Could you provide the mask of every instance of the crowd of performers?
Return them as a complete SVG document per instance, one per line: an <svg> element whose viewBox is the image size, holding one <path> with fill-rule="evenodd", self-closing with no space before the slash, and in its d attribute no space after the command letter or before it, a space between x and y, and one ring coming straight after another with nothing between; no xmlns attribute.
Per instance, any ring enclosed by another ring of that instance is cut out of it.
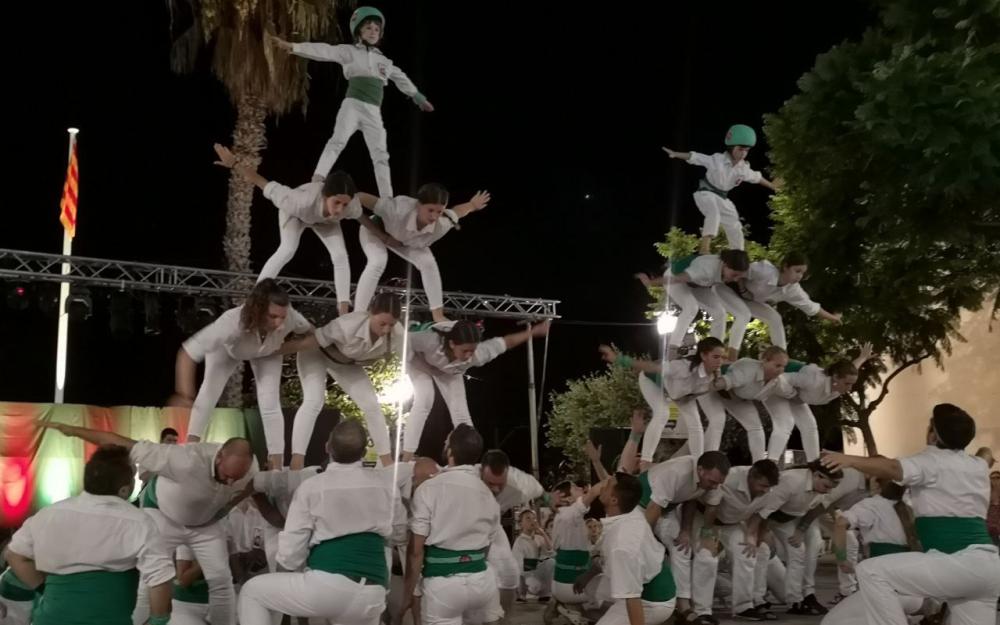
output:
<svg viewBox="0 0 1000 625"><path fill-rule="evenodd" d="M645 285L661 285L680 316L662 361L639 360L599 347L607 363L634 370L646 407L637 409L613 473L601 463L599 449L587 448L597 480L590 484L565 480L546 490L498 450L487 450L468 413L463 374L548 331L548 325L485 340L475 323L445 318L441 277L431 246L470 214L488 206L487 191L453 207L444 186L425 183L413 197L393 195L380 104L388 80L426 112L434 107L379 49L386 18L375 8L359 7L350 19L353 44L290 43L269 35L267 43L282 52L342 66L349 87L312 182L293 188L266 179L217 144L218 163L255 184L276 207L281 241L246 300L183 343L176 360L176 391L171 403L192 409L186 442L167 430L158 442L132 440L114 433L48 422L46 436L74 436L99 446L84 467L83 493L41 509L11 535L3 553L8 566L0 578L0 623L13 625L274 624L285 614L301 621L355 625L398 624L406 613L423 625L494 624L509 618L515 600L546 599L545 623L563 619L573 625L657 625L673 617L676 623L716 624L718 609L748 621L777 620L773 605L784 604L789 614L822 616L825 624L905 625L910 615L925 613L958 625L992 624L1000 590L1000 562L996 545L1000 512L1000 477L986 451L974 457L965 451L976 434L975 420L958 406L940 403L929 412L925 450L899 459L822 452L811 406L829 403L852 388L871 349L825 367L790 360L782 320L774 305L781 301L834 324L842 318L813 301L799 284L809 267L805 255L792 252L779 264L748 261L738 212L727 194L742 181L776 187L746 163L757 136L747 125L732 126L721 153L665 152L706 170L693 199L705 218L699 255L672 261L662 277L638 276ZM273 279L293 256L303 230L313 229L331 253L339 316L318 328L289 305L288 296ZM230 376L247 360L253 369L268 455L266 466L258 466L248 439L202 442L213 410ZM415 394L398 458L366 366L394 355L405 361ZM390 250L418 268L435 322L425 329L403 328L399 298L376 290ZM328 375L359 406L367 425L345 419L325 434L328 463L305 467L305 453L325 397ZM350 176L333 168L350 135L361 129L374 166L379 196L359 192ZM294 419L289 467L284 464L284 424L279 401L282 358L295 353L303 397ZM437 388L454 423L439 459L415 456ZM826 532L837 560L840 594L830 610L815 595L815 575ZM719 447L727 413L745 428L753 464L734 467ZM341 220L357 219L367 262L351 301L351 275ZM665 461L653 462L673 404L687 433L686 447ZM772 343L757 358L739 357L746 327L753 316L767 324ZM701 310L712 320L710 335L682 356L684 337ZM807 464L786 467L782 457L794 427L801 436ZM246 552L263 553L256 575L245 572ZM500 521L510 511L517 527L513 546ZM708 253L721 226L730 249ZM373 467L362 463L370 440L380 461ZM130 503L137 467L144 483L137 502ZM769 414L773 426L767 439L757 405ZM198 363L205 363L203 382L196 386Z"/></svg>

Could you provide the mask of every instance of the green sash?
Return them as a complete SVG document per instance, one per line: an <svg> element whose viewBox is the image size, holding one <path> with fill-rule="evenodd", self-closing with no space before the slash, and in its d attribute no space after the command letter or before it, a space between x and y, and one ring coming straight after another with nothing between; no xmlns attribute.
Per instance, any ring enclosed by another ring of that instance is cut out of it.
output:
<svg viewBox="0 0 1000 625"><path fill-rule="evenodd" d="M389 575L384 552L385 541L379 534L372 532L365 533L351 534L324 541L312 548L307 560L307 566L313 570L319 570L346 576L355 580L363 578L373 581L388 589Z"/></svg>
<svg viewBox="0 0 1000 625"><path fill-rule="evenodd" d="M869 544L869 554L871 558L898 553L905 553L910 551L909 546L890 543L873 542Z"/></svg>
<svg viewBox="0 0 1000 625"><path fill-rule="evenodd" d="M140 574L136 569L122 572L104 571L92 571L62 575L48 574L46 581L46 589L33 614L33 625L132 625L131 615L135 607Z"/></svg>
<svg viewBox="0 0 1000 625"><path fill-rule="evenodd" d="M36 591L27 587L15 574L13 569L8 568L0 577L0 597L11 601L26 602L30 602L34 600L36 595Z"/></svg>
<svg viewBox="0 0 1000 625"><path fill-rule="evenodd" d="M148 508L159 509L156 494L157 475L153 475L144 487L140 494L140 508Z"/></svg>
<svg viewBox="0 0 1000 625"><path fill-rule="evenodd" d="M728 199L728 191L723 190L711 184L708 180L703 178L699 180L698 191L708 191L724 199Z"/></svg>
<svg viewBox="0 0 1000 625"><path fill-rule="evenodd" d="M989 536L984 518L954 517L917 517L915 521L915 527L924 551L936 550L948 554L954 553L973 545L981 544L992 545L993 543Z"/></svg>
<svg viewBox="0 0 1000 625"><path fill-rule="evenodd" d="M482 572L486 570L486 549L462 550L450 550L428 545L425 550L423 577L443 577L457 574Z"/></svg>
<svg viewBox="0 0 1000 625"><path fill-rule="evenodd" d="M641 508L646 508L650 502L652 493L648 475L648 470L639 474L638 479L642 489L642 495L638 504Z"/></svg>
<svg viewBox="0 0 1000 625"><path fill-rule="evenodd" d="M686 271L698 255L693 254L693 255L686 256L671 262L670 267L670 271L671 275L676 276Z"/></svg>
<svg viewBox="0 0 1000 625"><path fill-rule="evenodd" d="M540 560L536 558L524 558L524 566L523 571L528 572L533 571L537 569Z"/></svg>
<svg viewBox="0 0 1000 625"><path fill-rule="evenodd" d="M669 565L669 561L665 561L661 569L660 573L649 582L643 585L643 591L641 597L643 600L653 602L665 602L674 598L676 594L676 588L674 579Z"/></svg>
<svg viewBox="0 0 1000 625"><path fill-rule="evenodd" d="M790 359L785 367L784 371L789 373L796 372L800 371L807 363Z"/></svg>
<svg viewBox="0 0 1000 625"><path fill-rule="evenodd" d="M348 85L345 97L357 99L363 102L377 106L381 106L384 89L384 84L381 79L374 77L355 77L348 80Z"/></svg>
<svg viewBox="0 0 1000 625"><path fill-rule="evenodd" d="M589 551L581 550L569 550L559 549L556 553L555 561L554 580L561 583L573 584L579 576L589 570L590 566L590 555Z"/></svg>
<svg viewBox="0 0 1000 625"><path fill-rule="evenodd" d="M173 585L173 599L183 602L197 604L209 604L209 587L206 580L202 579L197 580L187 587L182 587L175 581Z"/></svg>

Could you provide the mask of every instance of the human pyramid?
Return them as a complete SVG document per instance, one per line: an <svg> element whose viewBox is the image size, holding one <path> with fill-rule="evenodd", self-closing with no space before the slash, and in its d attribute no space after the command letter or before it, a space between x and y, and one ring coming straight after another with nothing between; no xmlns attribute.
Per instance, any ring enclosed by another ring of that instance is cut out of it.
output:
<svg viewBox="0 0 1000 625"><path fill-rule="evenodd" d="M397 624L408 611L423 625L493 624L508 618L516 595L550 598L545 623L561 618L574 625L655 625L673 617L677 623L715 623L713 595L721 595L734 615L752 621L775 620L768 599L789 603L790 614L826 614L814 593L821 524L828 521L839 566L842 600L823 622L904 625L908 614L947 603L952 623L983 625L991 620L1000 588L1000 560L984 526L990 486L984 461L963 451L975 435L975 420L950 403L933 407L923 453L897 460L822 453L810 405L826 404L852 388L871 349L825 368L789 360L782 321L772 304L784 302L836 324L841 316L824 311L798 284L807 270L806 256L790 253L779 266L746 257L738 212L726 193L743 181L776 188L744 160L757 137L747 125L729 129L724 154L666 153L707 169L693 198L705 218L700 256L673 261L662 277L639 276L645 285L662 284L681 313L663 362L629 359L601 345L606 362L635 370L652 419L637 410L618 468L610 475L592 444L588 452L600 481L592 485L562 481L547 494L535 478L515 468L501 450L487 450L468 413L463 374L548 331L548 325L484 341L476 324L445 319L440 271L430 246L491 199L485 190L451 209L445 187L425 183L413 197L393 195L380 103L388 80L428 113L434 107L379 49L386 19L376 8L360 6L349 19L353 44L290 43L270 36L268 44L298 57L341 64L349 86L312 182L293 188L265 179L217 144L218 163L254 183L277 208L281 242L245 301L184 342L177 355L174 405L191 406L188 440L182 445L166 430L158 443L62 424L44 426L100 446L84 468L84 493L40 510L15 532L3 553L9 567L0 578L0 623L271 625L288 616L341 625ZM333 260L339 317L318 329L291 306L275 280L308 227L320 237ZM258 469L248 439L201 442L226 381L245 360L253 369L269 459L267 469ZM405 360L415 395L398 459L365 366L395 355ZM418 268L435 323L404 336L399 298L376 290L390 250ZM305 452L325 395L328 374L358 406L367 422L341 421L328 433L326 467L305 467ZM332 169L351 135L360 128L372 158L379 195L358 192L350 175ZM304 397L295 415L288 468L279 393L282 357L295 352ZM414 456L438 387L454 421L440 460ZM236 593L229 556L255 539L266 554L269 571L249 578ZM719 448L727 411L747 430L753 466L733 466ZM367 261L351 306L349 264L340 220L357 219ZM687 452L654 464L654 455L674 404L688 433ZM757 359L737 357L751 316L767 323L773 343ZM700 309L710 314L713 329L689 357L679 357L683 338ZM778 468L793 427L799 428L808 465ZM514 509L521 529L512 547L500 524L501 514ZM129 503L136 466L145 478L138 508ZM731 247L716 256L707 252L721 225ZM755 402L763 404L774 426L767 442ZM376 467L362 465L369 438L380 460ZM869 496L866 475L879 479L877 494ZM204 380L196 390L198 362L205 362ZM725 344L727 313L735 319ZM589 517L596 501L604 518Z"/></svg>

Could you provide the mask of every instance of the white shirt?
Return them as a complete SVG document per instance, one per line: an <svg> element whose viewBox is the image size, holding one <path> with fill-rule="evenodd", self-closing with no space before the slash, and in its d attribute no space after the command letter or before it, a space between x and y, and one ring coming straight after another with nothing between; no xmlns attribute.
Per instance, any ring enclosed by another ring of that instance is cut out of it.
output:
<svg viewBox="0 0 1000 625"><path fill-rule="evenodd" d="M543 549L540 543L541 537L530 537L524 534L519 534L515 539L514 543L511 549L513 555L518 564L518 571L524 571L524 559L530 559L541 560L544 556Z"/></svg>
<svg viewBox="0 0 1000 625"><path fill-rule="evenodd" d="M716 153L709 155L691 151L688 163L706 168L706 179L715 187L725 192L737 187L741 182L758 183L762 180L762 174L752 169L744 158L735 164L727 153Z"/></svg>
<svg viewBox="0 0 1000 625"><path fill-rule="evenodd" d="M778 485L771 488L768 494L758 499L754 506L757 514L764 518L779 510L783 513L796 517L804 516L811 507L818 494L813 489L813 481L812 472L807 468L782 470Z"/></svg>
<svg viewBox="0 0 1000 625"><path fill-rule="evenodd" d="M292 470L286 467L280 470L269 470L256 473L253 479L254 491L266 494L274 503L283 516L287 516L288 511L294 494L304 481L322 473L321 466L311 466L298 470Z"/></svg>
<svg viewBox="0 0 1000 625"><path fill-rule="evenodd" d="M795 283L779 286L780 270L769 261L763 260L751 263L746 277L740 281L744 287L751 295L754 301L774 303L785 302L801 310L809 316L815 316L821 308L819 303L813 302L799 283Z"/></svg>
<svg viewBox="0 0 1000 625"><path fill-rule="evenodd" d="M748 519L753 512L753 505L754 499L750 492L748 478L751 466L737 466L731 468L725 480L719 489L721 499L716 510L716 517L719 522L727 525L740 523Z"/></svg>
<svg viewBox="0 0 1000 625"><path fill-rule="evenodd" d="M450 231L459 220L457 213L450 209L445 209L443 213L436 221L421 228L417 228L417 199L406 196L397 196L393 198L380 198L373 209L374 213L382 218L385 231L404 245L411 248L427 248Z"/></svg>
<svg viewBox="0 0 1000 625"><path fill-rule="evenodd" d="M388 356L392 353L401 353L404 339L402 326L398 321L389 336L380 336L373 341L370 326L370 314L366 311L355 311L339 316L314 332L318 343L321 347L335 346L338 351L356 364L367 364Z"/></svg>
<svg viewBox="0 0 1000 625"><path fill-rule="evenodd" d="M544 489L538 481L531 475L510 465L507 474L507 483L503 490L495 497L502 514L515 507L529 504L534 500L544 495ZM481 475L482 465L476 465L477 474Z"/></svg>
<svg viewBox="0 0 1000 625"><path fill-rule="evenodd" d="M722 275L723 262L718 255L700 255L693 259L686 269L682 272L689 277L688 286L710 287L716 284L723 284ZM668 276L672 275L669 266L666 275Z"/></svg>
<svg viewBox="0 0 1000 625"><path fill-rule="evenodd" d="M507 350L506 343L502 337L497 337L479 342L472 356L469 360L462 361L449 359L445 352L445 338L433 330L410 333L408 346L411 358L420 358L430 366L448 374L461 374L472 368L485 365L502 354ZM431 327L447 332L455 324L454 320L435 324Z"/></svg>
<svg viewBox="0 0 1000 625"><path fill-rule="evenodd" d="M61 575L99 570L119 572L138 569L143 583L152 586L168 582L176 576L172 556L167 550L151 517L117 496L97 495L84 492L79 495L56 503L42 509L27 519L12 537L8 548L13 552L35 561L36 568L41 572Z"/></svg>
<svg viewBox="0 0 1000 625"><path fill-rule="evenodd" d="M896 503L880 495L876 495L859 501L849 510L842 513L849 523L851 527L859 530L865 543L879 542L900 545L907 545L907 538L902 523L894 507Z"/></svg>
<svg viewBox="0 0 1000 625"><path fill-rule="evenodd" d="M449 550L467 550L484 549L491 544L496 533L500 531L500 509L493 495L483 482L476 466L470 464L444 468L439 474L421 484L415 491L411 505L410 531L414 534L426 537L426 544Z"/></svg>
<svg viewBox="0 0 1000 625"><path fill-rule="evenodd" d="M726 381L726 387L732 394L741 399L762 401L770 396L779 385L780 375L770 381L765 381L762 361L750 358L741 358L729 366L723 377Z"/></svg>
<svg viewBox="0 0 1000 625"><path fill-rule="evenodd" d="M666 365L663 380L663 385L669 397L675 401L687 399L693 399L697 396L710 392L713 378L705 369L703 364L698 364L693 370L689 358L669 361Z"/></svg>
<svg viewBox="0 0 1000 625"><path fill-rule="evenodd" d="M903 479L898 483L909 487L913 511L916 517L971 517L986 518L989 506L990 486L987 467L984 461L961 450L945 450L929 445L920 453L899 459L903 472Z"/></svg>
<svg viewBox="0 0 1000 625"><path fill-rule="evenodd" d="M339 216L331 217L326 215L325 206L325 198L322 193L324 182L312 182L293 188L281 184L275 181L271 181L264 187L263 195L273 203L280 211L308 225L325 224L337 224L344 219L358 219L364 212L357 196L350 201Z"/></svg>
<svg viewBox="0 0 1000 625"><path fill-rule="evenodd" d="M652 466L648 471L648 478L651 490L651 501L664 508L671 504L678 504L688 501L698 499L707 505L716 506L721 500L723 494L717 489L707 491L698 486L697 459L690 455L686 455L662 462Z"/></svg>
<svg viewBox="0 0 1000 625"><path fill-rule="evenodd" d="M296 570L304 565L312 547L328 540L352 534L375 533L398 544L405 541L405 516L390 475L374 469L363 467L361 461L351 464L330 463L324 472L303 482L293 495L284 529L278 536L277 563L289 570Z"/></svg>
<svg viewBox="0 0 1000 625"><path fill-rule="evenodd" d="M572 504L558 508L555 513L552 530L552 539L555 549L583 551L589 551L590 545L589 534L584 517L589 508L583 504L582 498L578 498Z"/></svg>
<svg viewBox="0 0 1000 625"><path fill-rule="evenodd" d="M380 79L384 85L391 80L401 92L412 98L418 95L417 88L402 70L396 66L377 47L369 47L362 44L346 44L332 45L321 43L293 43L292 54L316 61L332 61L342 65L345 78L368 77Z"/></svg>
<svg viewBox="0 0 1000 625"><path fill-rule="evenodd" d="M131 460L144 470L157 474L155 495L160 512L173 522L185 526L196 526L208 523L236 496L253 480L257 470L256 461L252 462L250 469L245 476L231 485L223 484L215 479L215 459L222 447L222 443L189 443L182 445L159 444L148 441L137 441L130 452Z"/></svg>
<svg viewBox="0 0 1000 625"><path fill-rule="evenodd" d="M838 398L840 394L832 390L831 379L822 368L815 364L806 364L800 370L783 374L784 378L796 392L798 400L811 405L824 405Z"/></svg>
<svg viewBox="0 0 1000 625"><path fill-rule="evenodd" d="M269 356L278 351L289 334L306 334L312 330L312 326L300 313L289 306L284 322L278 329L270 332L261 340L259 332L255 329L247 331L241 327L240 318L243 306L241 305L226 311L210 324L183 342L183 350L196 362L201 362L209 352L222 349L232 358L238 360L248 360Z"/></svg>
<svg viewBox="0 0 1000 625"><path fill-rule="evenodd" d="M834 507L842 511L846 511L858 502L869 497L867 480L864 474L852 468L844 468L842 480L829 492L821 496L820 501L825 507Z"/></svg>
<svg viewBox="0 0 1000 625"><path fill-rule="evenodd" d="M610 590L612 599L625 599L642 597L643 585L649 582L660 573L663 567L665 548L654 536L641 508L637 507L630 512L602 519L603 526L602 543L603 570L610 580Z"/></svg>

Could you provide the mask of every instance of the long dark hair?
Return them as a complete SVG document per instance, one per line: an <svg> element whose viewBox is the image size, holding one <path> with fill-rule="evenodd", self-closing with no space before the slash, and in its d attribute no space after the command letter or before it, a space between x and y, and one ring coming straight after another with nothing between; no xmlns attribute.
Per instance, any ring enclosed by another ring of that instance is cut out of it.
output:
<svg viewBox="0 0 1000 625"><path fill-rule="evenodd" d="M858 369L851 361L845 360L839 360L826 367L825 372L828 376L833 377L841 378L853 375L858 375Z"/></svg>
<svg viewBox="0 0 1000 625"><path fill-rule="evenodd" d="M480 343L482 339L482 335L480 327L474 322L466 320L458 320L447 330L432 327L432 330L440 336L445 353L451 358L454 356L449 343L460 344Z"/></svg>
<svg viewBox="0 0 1000 625"><path fill-rule="evenodd" d="M727 249L718 254L723 263L732 270L744 272L749 269L750 261L749 256L746 251L742 250Z"/></svg>
<svg viewBox="0 0 1000 625"><path fill-rule="evenodd" d="M725 348L724 344L718 339L714 337L706 337L697 343L695 353L688 357L689 363L689 369L692 371L698 367L702 362L701 356L718 348Z"/></svg>
<svg viewBox="0 0 1000 625"><path fill-rule="evenodd" d="M243 305L240 321L242 329L246 331L251 331L266 327L265 322L270 304L285 307L289 306L289 299L287 294L277 283L274 279L266 278L255 285Z"/></svg>

